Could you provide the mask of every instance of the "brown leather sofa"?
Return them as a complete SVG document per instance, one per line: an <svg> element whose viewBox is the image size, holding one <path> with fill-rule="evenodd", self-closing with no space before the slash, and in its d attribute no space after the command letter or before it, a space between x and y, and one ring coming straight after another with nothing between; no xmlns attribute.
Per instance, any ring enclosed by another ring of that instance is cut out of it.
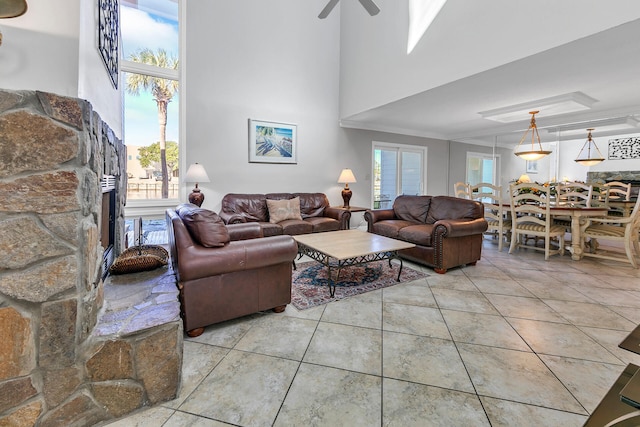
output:
<svg viewBox="0 0 640 427"><path fill-rule="evenodd" d="M172 267L177 274L183 324L188 336L197 336L203 333L205 326L257 312L270 309L280 313L291 300L292 263L297 253L297 244L291 236L276 236L264 238L259 223L250 223L226 226L215 213L191 204L184 204L166 211Z"/></svg>
<svg viewBox="0 0 640 427"><path fill-rule="evenodd" d="M399 253L402 257L434 268L437 273L444 274L450 268L463 265L474 265L481 257L483 234L488 225L484 217L484 209L482 204L476 201L446 196L410 196L404 195L396 198L392 209L367 210L364 215L369 232L416 244L414 248L403 250Z"/></svg>
<svg viewBox="0 0 640 427"><path fill-rule="evenodd" d="M262 228L264 236L269 236L285 234L294 235L349 229L351 212L331 207L325 193L280 193L258 194L237 194L231 193L224 196L222 200L220 216L226 224L253 222L259 223ZM297 219L286 219L275 223L271 221L267 200L273 201L290 200L299 197L300 215Z"/></svg>

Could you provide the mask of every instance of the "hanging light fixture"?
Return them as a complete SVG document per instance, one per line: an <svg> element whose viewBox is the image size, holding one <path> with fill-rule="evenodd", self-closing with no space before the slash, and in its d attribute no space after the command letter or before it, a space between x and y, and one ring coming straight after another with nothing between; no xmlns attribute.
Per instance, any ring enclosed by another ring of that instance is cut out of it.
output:
<svg viewBox="0 0 640 427"><path fill-rule="evenodd" d="M600 151L595 143L592 138L592 134L593 128L589 128L591 129L587 129L588 133L587 139L581 149L575 161L576 162L585 166L592 166L600 163L605 160ZM582 153L587 149L586 154L586 158ZM592 151L592 146L593 148L593 154Z"/></svg>
<svg viewBox="0 0 640 427"><path fill-rule="evenodd" d="M514 154L519 157L525 160L531 161L540 159L551 153L551 151L547 151L542 149L541 143L538 131L535 120L535 114L539 113L539 111L532 111L528 114L531 114L531 121L529 127L521 139L518 145ZM520 147L525 139L530 130L532 134L531 137L531 150L525 151L517 151ZM535 147L534 142L537 137L538 148L536 151Z"/></svg>

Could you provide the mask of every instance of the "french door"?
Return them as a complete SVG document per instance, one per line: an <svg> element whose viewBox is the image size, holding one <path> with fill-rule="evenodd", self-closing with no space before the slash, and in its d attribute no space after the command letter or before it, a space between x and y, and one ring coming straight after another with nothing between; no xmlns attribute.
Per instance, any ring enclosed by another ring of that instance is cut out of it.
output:
<svg viewBox="0 0 640 427"><path fill-rule="evenodd" d="M373 142L373 186L372 191L373 209L391 208L397 196L402 194L411 195L421 195L426 187L426 167L425 169L427 151L426 147L419 147L377 142Z"/></svg>

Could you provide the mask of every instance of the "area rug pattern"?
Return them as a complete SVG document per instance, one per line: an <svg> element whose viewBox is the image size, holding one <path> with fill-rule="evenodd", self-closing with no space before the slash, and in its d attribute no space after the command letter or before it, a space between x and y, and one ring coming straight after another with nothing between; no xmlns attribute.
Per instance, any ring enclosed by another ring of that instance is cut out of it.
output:
<svg viewBox="0 0 640 427"><path fill-rule="evenodd" d="M292 280L292 303L297 309L302 310L351 296L395 285L399 283L411 281L428 276L427 274L404 265L400 278L400 282L396 281L399 265L395 262L390 269L387 261L378 261L359 266L344 267L340 274L340 280L336 284L335 297L330 297L328 285L327 267L315 261L297 264L297 269L293 271ZM336 275L336 270L332 269L332 274Z"/></svg>

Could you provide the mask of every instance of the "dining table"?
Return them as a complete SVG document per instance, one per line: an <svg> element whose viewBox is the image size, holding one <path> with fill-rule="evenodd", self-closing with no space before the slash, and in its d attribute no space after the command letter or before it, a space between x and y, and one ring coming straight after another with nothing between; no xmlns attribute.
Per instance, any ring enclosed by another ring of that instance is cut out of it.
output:
<svg viewBox="0 0 640 427"><path fill-rule="evenodd" d="M593 207L573 206L569 204L564 204L560 205L550 205L550 213L552 217L570 217L571 221L571 245L567 248L571 253L573 260L581 260L584 249L581 234L581 226L585 224L589 217L602 217L608 215L608 209L605 207Z"/></svg>
<svg viewBox="0 0 640 427"><path fill-rule="evenodd" d="M608 208L604 207L586 207L563 202L558 204L554 203L550 205L550 213L552 217L561 217L565 218L569 217L571 224L570 228L571 232L571 244L567 248L570 252L573 260L580 260L584 251L581 236L581 226L584 225L589 217L600 217L607 216L608 212ZM508 216L511 216L510 207L510 202L502 202Z"/></svg>

